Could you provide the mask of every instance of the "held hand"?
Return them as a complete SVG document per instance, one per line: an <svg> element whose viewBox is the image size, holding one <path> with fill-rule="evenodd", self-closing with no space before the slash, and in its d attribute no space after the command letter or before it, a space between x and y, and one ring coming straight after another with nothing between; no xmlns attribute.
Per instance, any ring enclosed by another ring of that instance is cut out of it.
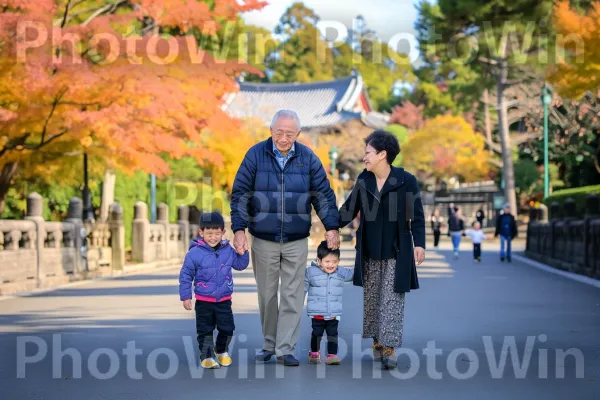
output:
<svg viewBox="0 0 600 400"><path fill-rule="evenodd" d="M187 310L189 311L192 310L192 306L191 299L187 299L183 301L183 307Z"/></svg>
<svg viewBox="0 0 600 400"><path fill-rule="evenodd" d="M245 231L241 230L235 233L234 240L234 247L236 251L239 255L243 255L248 249L248 243Z"/></svg>
<svg viewBox="0 0 600 400"><path fill-rule="evenodd" d="M327 242L328 248L332 250L336 250L339 249L340 245L340 241L339 232L336 230L330 230L332 231L327 231L325 234L325 238Z"/></svg>
<svg viewBox="0 0 600 400"><path fill-rule="evenodd" d="M425 252L424 248L420 247L415 247L414 250L414 255L416 264L419 265L424 261L425 257Z"/></svg>

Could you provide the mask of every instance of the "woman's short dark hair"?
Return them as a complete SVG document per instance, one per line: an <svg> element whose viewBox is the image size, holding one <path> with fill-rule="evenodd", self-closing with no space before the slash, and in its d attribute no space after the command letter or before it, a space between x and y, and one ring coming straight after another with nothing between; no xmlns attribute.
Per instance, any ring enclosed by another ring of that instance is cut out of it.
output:
<svg viewBox="0 0 600 400"><path fill-rule="evenodd" d="M218 212L212 212L210 213L203 213L200 218L199 225L199 229L203 230L208 229L219 229L223 230L225 228L225 224L223 216Z"/></svg>
<svg viewBox="0 0 600 400"><path fill-rule="evenodd" d="M386 161L391 165L397 156L400 152L400 146L398 140L395 135L385 131L381 130L376 130L369 135L365 140L365 144L373 147L378 153L385 150L387 153Z"/></svg>

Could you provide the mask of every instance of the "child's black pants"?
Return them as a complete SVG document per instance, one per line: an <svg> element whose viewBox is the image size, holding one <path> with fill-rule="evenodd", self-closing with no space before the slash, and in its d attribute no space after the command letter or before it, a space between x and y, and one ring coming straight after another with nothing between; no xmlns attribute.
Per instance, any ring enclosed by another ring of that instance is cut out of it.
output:
<svg viewBox="0 0 600 400"><path fill-rule="evenodd" d="M319 352L320 348L320 343L325 331L327 335L327 354L337 354L338 348L338 326L339 322L337 319L331 320L325 320L312 318L311 350L311 352Z"/></svg>
<svg viewBox="0 0 600 400"><path fill-rule="evenodd" d="M481 257L481 245L480 243L476 243L474 244L473 245L473 249L474 259L475 259L479 260Z"/></svg>
<svg viewBox="0 0 600 400"><path fill-rule="evenodd" d="M216 303L197 300L195 304L196 321L197 337L201 359L214 357L214 353L222 353L227 352L235 329L231 300ZM213 349L213 333L216 327L218 333L215 345Z"/></svg>

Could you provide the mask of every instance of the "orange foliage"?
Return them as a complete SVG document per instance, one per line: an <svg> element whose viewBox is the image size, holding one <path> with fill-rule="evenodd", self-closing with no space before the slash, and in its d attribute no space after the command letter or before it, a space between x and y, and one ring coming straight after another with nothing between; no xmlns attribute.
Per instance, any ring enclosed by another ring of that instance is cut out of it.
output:
<svg viewBox="0 0 600 400"><path fill-rule="evenodd" d="M484 143L483 136L474 132L471 126L461 117L449 115L443 115L427 121L423 127L410 136L404 147L404 164L408 170L442 179L457 176L469 181L485 178L489 171L488 154L484 149Z"/></svg>
<svg viewBox="0 0 600 400"><path fill-rule="evenodd" d="M216 26L223 21L235 19L239 12L260 8L265 4L257 0L219 0L213 8L207 2L176 0L140 0L126 1L86 0L79 2L60 0L0 0L3 11L0 15L0 173L18 164L24 176L33 175L56 179L55 171L81 158L67 157L88 152L93 163L129 171L141 170L163 176L170 171L161 155L167 154L175 158L191 154L204 166L222 167L233 157L223 149L233 150L240 141L242 126L222 109L225 94L237 90L233 76L250 67L235 61L219 60L197 48L195 36L157 36L174 28L202 31L205 24ZM1 188L9 180L0 183L0 201L4 198ZM250 141L247 131L242 141ZM205 143L223 142L216 146Z"/></svg>
<svg viewBox="0 0 600 400"><path fill-rule="evenodd" d="M566 58L558 58L556 66L549 68L547 79L554 84L558 91L566 97L577 98L589 90L594 91L600 86L600 79L597 74L600 67L600 1L594 2L587 15L581 15L571 7L570 1L563 1L556 3L554 14L554 21L557 33L558 45L565 50Z"/></svg>

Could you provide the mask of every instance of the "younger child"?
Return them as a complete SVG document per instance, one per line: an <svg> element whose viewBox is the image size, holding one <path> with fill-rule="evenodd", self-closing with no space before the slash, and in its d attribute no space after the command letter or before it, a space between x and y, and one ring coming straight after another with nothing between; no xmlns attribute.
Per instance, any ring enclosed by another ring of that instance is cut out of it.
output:
<svg viewBox="0 0 600 400"><path fill-rule="evenodd" d="M484 239L488 239L490 237L484 233L481 229L481 225L478 221L473 224L473 229L469 229L465 232L465 236L470 236L472 240L473 246L473 251L474 261L478 263L481 261L481 243Z"/></svg>
<svg viewBox="0 0 600 400"><path fill-rule="evenodd" d="M340 251L329 249L326 241L322 241L317 250L317 260L312 262L306 270L305 277L305 293L308 293L307 312L312 321L311 348L309 355L309 363L318 365L321 361L320 350L320 343L324 332L327 333L327 351L326 364L331 365L339 365L341 362L337 355L338 347L338 325L342 310L342 295L345 282L352 281L353 277L353 269L339 267Z"/></svg>
<svg viewBox="0 0 600 400"><path fill-rule="evenodd" d="M227 240L223 240L225 225L223 217L217 212L202 214L200 219L199 238L193 240L186 255L180 272L179 283L179 292L183 307L187 310L192 310L192 284L194 288L197 338L200 352L201 366L205 368L218 368L231 365L232 360L227 351L235 329L231 300L233 291L232 268L240 271L246 269L249 263L249 255L247 250L241 255L237 253ZM216 343L213 350L213 333L215 326L218 332Z"/></svg>

